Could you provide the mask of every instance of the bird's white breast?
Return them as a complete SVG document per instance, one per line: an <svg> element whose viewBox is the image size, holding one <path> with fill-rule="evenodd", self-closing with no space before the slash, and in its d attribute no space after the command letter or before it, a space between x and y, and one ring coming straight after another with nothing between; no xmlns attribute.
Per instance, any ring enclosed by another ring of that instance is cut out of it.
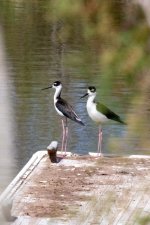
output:
<svg viewBox="0 0 150 225"><path fill-rule="evenodd" d="M63 113L59 110L58 109L56 106L57 99L54 98L54 105L55 109L60 116L64 116Z"/></svg>
<svg viewBox="0 0 150 225"><path fill-rule="evenodd" d="M89 115L90 118L97 123L101 124L99 123L104 123L108 120L107 117L100 112L96 109L96 103L89 101L87 101L87 111Z"/></svg>
<svg viewBox="0 0 150 225"><path fill-rule="evenodd" d="M54 103L54 105L55 109L60 116L64 116L61 111L59 111L55 105Z"/></svg>

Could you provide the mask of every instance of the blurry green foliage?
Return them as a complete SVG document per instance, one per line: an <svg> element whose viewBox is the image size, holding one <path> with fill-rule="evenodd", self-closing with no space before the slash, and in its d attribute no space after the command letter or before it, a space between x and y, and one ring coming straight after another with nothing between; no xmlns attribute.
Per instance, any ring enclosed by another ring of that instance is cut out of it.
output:
<svg viewBox="0 0 150 225"><path fill-rule="evenodd" d="M56 22L62 22L63 26L59 31L59 38L64 42L71 40L73 36L77 39L79 35L83 39L85 46L95 45L97 52L99 55L99 60L101 71L104 80L109 84L112 80L117 80L118 76L125 80L129 86L135 84L135 80L139 78L140 74L145 70L149 68L150 60L150 44L149 40L150 30L146 22L145 17L140 7L137 5L127 1L113 1L79 0L75 1L63 0L65 1L58 0L54 1L49 1L46 14L46 19Z"/></svg>
<svg viewBox="0 0 150 225"><path fill-rule="evenodd" d="M146 216L144 217L140 219L139 218L138 224L141 225L149 225L150 221L150 216Z"/></svg>

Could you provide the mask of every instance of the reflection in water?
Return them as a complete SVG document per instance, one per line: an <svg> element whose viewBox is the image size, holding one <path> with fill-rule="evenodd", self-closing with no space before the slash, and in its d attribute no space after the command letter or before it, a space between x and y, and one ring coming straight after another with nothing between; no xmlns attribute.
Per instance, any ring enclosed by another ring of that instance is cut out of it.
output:
<svg viewBox="0 0 150 225"><path fill-rule="evenodd" d="M64 86L62 96L72 104L75 110L87 126L83 128L69 121L70 134L68 146L71 151L83 154L97 150L97 129L93 122L88 118L85 105L87 103L79 98L85 93L85 89L90 85L96 86L98 91L98 96L97 100L103 103L123 118L129 124L125 127L114 123L104 126L104 133L103 148L105 152L112 152L120 154L131 153L148 153L150 144L149 142L150 126L147 122L149 117L149 109L148 102L150 90L149 77L150 50L149 43L149 39L150 31L144 16L143 11L137 5L124 1L66 1L66 4L58 4L59 1L11 1L0 1L0 22L3 27L6 46L7 59L4 60L3 67L7 61L9 76L8 90L3 88L8 95L9 106L8 112L11 120L15 121L15 126L9 128L10 122L6 128L15 136L13 140L9 137L10 142L15 144L15 149L11 158L15 160L15 165L18 171L37 150L44 149L53 140L61 141L61 121L59 117L55 112L53 104L53 91L41 92L41 88L53 83L56 80L61 80ZM8 79L2 72L1 79ZM4 129L1 126L0 133Z"/></svg>
<svg viewBox="0 0 150 225"><path fill-rule="evenodd" d="M16 172L15 171L15 162L14 158L15 154L14 135L14 121L12 105L11 100L11 85L9 81L9 74L7 70L7 65L5 54L4 43L2 35L2 29L0 26L0 126L0 156L1 154L0 161L0 192L10 181Z"/></svg>

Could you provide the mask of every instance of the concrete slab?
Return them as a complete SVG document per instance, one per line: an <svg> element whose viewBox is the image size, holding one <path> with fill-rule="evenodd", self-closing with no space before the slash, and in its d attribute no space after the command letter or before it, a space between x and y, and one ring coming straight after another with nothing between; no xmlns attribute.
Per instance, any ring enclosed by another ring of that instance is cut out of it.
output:
<svg viewBox="0 0 150 225"><path fill-rule="evenodd" d="M79 225L98 224L102 225L106 224L117 225L121 225L140 224L140 220L144 218L150 221L150 203L149 199L150 193L150 157L133 157L129 158L113 157L103 157L79 156L71 154L63 159L58 163L51 163L46 151L42 151L36 153L3 193L0 198L1 205L11 199L12 205L10 215L17 219L14 221L7 222L7 224L20 225L49 225L53 224L70 225Z"/></svg>

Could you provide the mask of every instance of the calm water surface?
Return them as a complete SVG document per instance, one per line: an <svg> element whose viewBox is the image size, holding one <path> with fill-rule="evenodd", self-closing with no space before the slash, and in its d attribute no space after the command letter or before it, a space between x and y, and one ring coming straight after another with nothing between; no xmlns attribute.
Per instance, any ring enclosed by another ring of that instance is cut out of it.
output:
<svg viewBox="0 0 150 225"><path fill-rule="evenodd" d="M90 85L95 85L98 90L98 94L97 99L108 106L125 120L127 120L127 115L132 113L132 108L128 107L134 89L128 87L124 85L124 79L121 77L117 79L117 83L113 84L113 90L107 82L107 80L101 72L99 61L99 57L95 45L84 46L84 42L80 37L80 32L68 42L64 42L59 39L59 31L61 24L50 25L40 17L40 11L31 9L30 14L27 9L23 14L23 6L18 10L19 5L16 4L16 10L12 23L5 14L1 16L0 24L1 28L1 43L3 55L2 60L4 68L0 75L6 78L0 82L2 93L6 98L2 100L2 105L6 112L5 116L1 116L1 132L6 130L6 134L1 145L1 149L8 153L1 167L1 176L4 180L7 166L12 171L2 188L8 183L25 164L36 151L46 148L52 140L57 140L61 145L61 119L54 110L53 101L54 90L52 89L41 91L41 89L51 84L56 80L61 80L64 86L62 96L70 102L77 113L87 126L83 127L69 120L69 134L68 151L80 154L86 154L90 151L97 151L97 137L98 131L97 126L88 118L86 110L86 99L79 99L86 92L86 88ZM120 154L129 153L136 153L134 148L126 148L126 143L127 139L131 139L135 143L138 137L131 137L127 136L128 128L125 126L112 122L104 126L103 152ZM115 143L122 141L124 148L111 149L109 143L114 137ZM28 14L29 18L33 12L34 15L32 23L25 19L23 27L24 16L25 18ZM22 18L18 13L22 13ZM126 153L123 149L127 149Z"/></svg>

